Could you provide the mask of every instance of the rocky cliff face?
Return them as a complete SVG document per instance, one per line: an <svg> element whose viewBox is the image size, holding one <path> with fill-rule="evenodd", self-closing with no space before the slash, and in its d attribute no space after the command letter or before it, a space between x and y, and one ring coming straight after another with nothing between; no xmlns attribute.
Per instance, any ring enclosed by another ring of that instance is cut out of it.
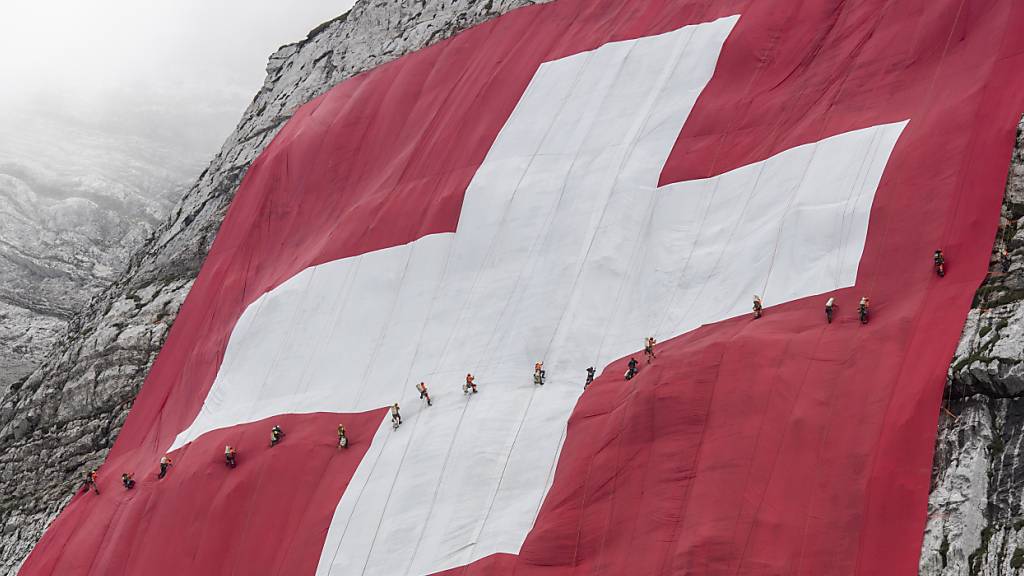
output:
<svg viewBox="0 0 1024 576"><path fill-rule="evenodd" d="M133 249L154 231L202 165L195 159L183 159L151 139L101 131L95 128L26 114L18 117L0 117L4 129L0 134L0 333L0 397L11 385L17 386L38 366L75 311L81 310L91 296L114 279Z"/></svg>
<svg viewBox="0 0 1024 576"><path fill-rule="evenodd" d="M1024 574L1024 393L1024 228L1017 228L1024 211L1024 125L1022 121L1005 193L1001 226L995 242L989 277L978 291L949 372L945 406L940 418L927 523L919 574L923 576L988 576Z"/></svg>
<svg viewBox="0 0 1024 576"><path fill-rule="evenodd" d="M463 29L520 6L539 2L532 0L361 0L350 12L313 30L304 41L280 48L269 60L266 81L236 128L211 163L144 244L132 254L125 269L68 322L38 368L16 382L0 402L0 562L1 574L12 574L53 517L67 503L85 469L102 462L197 273L244 172L297 107L346 78L447 37ZM0 185L0 200L7 189Z"/></svg>
<svg viewBox="0 0 1024 576"><path fill-rule="evenodd" d="M11 574L76 487L84 469L102 462L194 279L245 170L297 107L344 79L519 6L540 2L527 0L360 0L351 12L317 28L304 41L283 47L270 58L265 82L236 129L207 168L116 278L67 323L41 365L0 400L0 544L0 574ZM996 243L992 275L979 292L950 371L947 409L940 422L927 527L921 561L921 575L1013 574L1024 569L1024 461L1019 457L1024 439L1024 228L1018 234L1015 223L1024 212L1024 139L1020 137L1004 206L1004 224ZM1004 245L1010 250L1011 268L1003 274L998 256ZM0 209L16 195L0 184Z"/></svg>

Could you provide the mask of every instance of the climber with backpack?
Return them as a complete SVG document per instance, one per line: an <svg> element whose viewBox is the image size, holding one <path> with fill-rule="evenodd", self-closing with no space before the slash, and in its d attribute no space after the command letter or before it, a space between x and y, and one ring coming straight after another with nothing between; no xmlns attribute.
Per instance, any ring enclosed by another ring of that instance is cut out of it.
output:
<svg viewBox="0 0 1024 576"><path fill-rule="evenodd" d="M596 370L593 366L587 368L587 376L584 388L586 389L593 382Z"/></svg>
<svg viewBox="0 0 1024 576"><path fill-rule="evenodd" d="M827 321L830 325L832 323L833 319L835 305L834 301L834 297L829 297L825 305L825 310Z"/></svg>
<svg viewBox="0 0 1024 576"><path fill-rule="evenodd" d="M869 298L865 296L861 298L858 307L859 316L861 324L867 324L869 317Z"/></svg>
<svg viewBox="0 0 1024 576"><path fill-rule="evenodd" d="M390 408L391 412L392 422L394 430L397 430L401 424L402 420L399 411L399 403L395 403Z"/></svg>
<svg viewBox="0 0 1024 576"><path fill-rule="evenodd" d="M270 446L273 447L278 443L285 434L279 426L275 425L271 430L271 435Z"/></svg>
<svg viewBox="0 0 1024 576"><path fill-rule="evenodd" d="M428 406L432 406L432 402L430 397L426 386L424 382L421 382L415 386L420 395L421 400L425 399Z"/></svg>
<svg viewBox="0 0 1024 576"><path fill-rule="evenodd" d="M158 479L161 479L165 477L167 470L172 464L171 459L165 454L160 460L159 466L160 470L158 474Z"/></svg>
<svg viewBox="0 0 1024 576"><path fill-rule="evenodd" d="M337 430L338 440L338 448L347 448L348 444L345 427L340 423Z"/></svg>
<svg viewBox="0 0 1024 576"><path fill-rule="evenodd" d="M130 490L130 489L134 488L136 481L133 479L134 473L122 473L122 483L126 490Z"/></svg>
<svg viewBox="0 0 1024 576"><path fill-rule="evenodd" d="M236 468L236 449L229 445L225 445L225 465L231 468Z"/></svg>
<svg viewBox="0 0 1024 576"><path fill-rule="evenodd" d="M638 370L638 362L635 357L631 357L628 363L628 369L624 376L625 380L630 380L637 374Z"/></svg>
<svg viewBox="0 0 1024 576"><path fill-rule="evenodd" d="M88 471L87 470L83 490L84 492L88 492L91 487L98 496L100 493L98 489L98 475L96 469L92 469Z"/></svg>
<svg viewBox="0 0 1024 576"><path fill-rule="evenodd" d="M757 294L753 298L753 308L754 318L757 319L761 318L762 314L763 307L763 303L761 299Z"/></svg>
<svg viewBox="0 0 1024 576"><path fill-rule="evenodd" d="M545 371L543 368L543 362L535 362L534 380L534 384L543 386L545 382Z"/></svg>

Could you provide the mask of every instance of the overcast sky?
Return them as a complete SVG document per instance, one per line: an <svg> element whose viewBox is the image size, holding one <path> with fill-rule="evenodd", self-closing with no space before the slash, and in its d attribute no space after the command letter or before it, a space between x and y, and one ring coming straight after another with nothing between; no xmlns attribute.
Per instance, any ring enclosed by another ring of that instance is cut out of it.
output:
<svg viewBox="0 0 1024 576"><path fill-rule="evenodd" d="M119 121L133 129L167 131L167 136L202 146L222 141L264 80L267 57L281 45L301 40L310 29L349 10L352 0L40 0L0 1L0 106L9 119L0 129L10 128L12 114L15 119L37 116L112 125Z"/></svg>

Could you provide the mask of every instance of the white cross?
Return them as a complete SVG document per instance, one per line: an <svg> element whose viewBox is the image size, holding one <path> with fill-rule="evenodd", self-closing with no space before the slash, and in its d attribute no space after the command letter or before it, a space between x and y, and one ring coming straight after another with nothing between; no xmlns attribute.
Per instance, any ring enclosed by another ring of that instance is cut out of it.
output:
<svg viewBox="0 0 1024 576"><path fill-rule="evenodd" d="M456 233L432 234L414 242L306 269L248 306L232 334L219 372L199 416L174 442L175 449L209 431L287 413L367 411L400 401L405 424L396 432L385 418L334 515L317 574L428 574L466 564L497 552L518 553L551 483L569 414L582 391L587 366L599 367L641 349L646 335L664 341L702 325L748 312L755 293L771 305L848 286L855 281L875 189L905 122L867 128L796 148L714 178L657 187L660 172L692 107L713 74L721 47L739 17L729 17L656 36L609 44L541 66L468 187ZM468 371L476 375L480 393L466 398L460 388ZM533 364L543 359L548 379L543 389L532 384ZM429 386L435 406L421 406L414 385L422 380Z"/></svg>

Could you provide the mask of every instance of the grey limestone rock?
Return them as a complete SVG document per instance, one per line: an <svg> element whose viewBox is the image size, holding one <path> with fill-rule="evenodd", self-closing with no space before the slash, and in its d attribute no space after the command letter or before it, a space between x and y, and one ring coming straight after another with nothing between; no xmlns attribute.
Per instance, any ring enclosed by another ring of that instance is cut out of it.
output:
<svg viewBox="0 0 1024 576"><path fill-rule="evenodd" d="M47 526L66 503L87 468L99 464L106 455L202 263L246 169L298 107L344 79L445 38L461 30L518 7L541 2L529 0L359 0L351 11L314 29L303 41L282 47L270 57L265 82L232 133L206 169L161 222L154 222L152 234L131 255L123 271L108 278L109 284L88 301L83 310L54 325L41 324L36 330L51 332L52 347L38 351L38 367L21 377L0 401L0 545L0 573L12 574ZM0 211L7 196L18 202L18 188L6 195L0 181ZM30 334L12 345L33 346ZM16 313L5 309L0 297L0 315Z"/></svg>

